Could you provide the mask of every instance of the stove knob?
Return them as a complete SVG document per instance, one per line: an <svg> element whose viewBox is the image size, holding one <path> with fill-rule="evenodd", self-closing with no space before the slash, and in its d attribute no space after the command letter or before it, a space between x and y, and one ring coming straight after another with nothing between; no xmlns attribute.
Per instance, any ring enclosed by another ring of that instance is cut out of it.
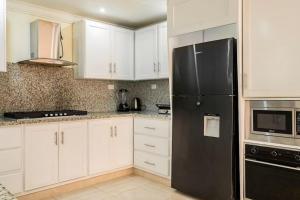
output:
<svg viewBox="0 0 300 200"><path fill-rule="evenodd" d="M56 114L55 112L55 116L58 116L57 112Z"/></svg>
<svg viewBox="0 0 300 200"><path fill-rule="evenodd" d="M63 116L63 113L59 113L59 116Z"/></svg>
<svg viewBox="0 0 300 200"><path fill-rule="evenodd" d="M45 118L46 117L50 116L48 114L44 114Z"/></svg>
<svg viewBox="0 0 300 200"><path fill-rule="evenodd" d="M272 151L271 154L273 157L277 157L278 155L279 154L275 151Z"/></svg>
<svg viewBox="0 0 300 200"><path fill-rule="evenodd" d="M50 117L53 117L53 114L50 114Z"/></svg>
<svg viewBox="0 0 300 200"><path fill-rule="evenodd" d="M251 150L250 150L252 154L256 154L258 151L256 147L252 147Z"/></svg>
<svg viewBox="0 0 300 200"><path fill-rule="evenodd" d="M295 159L296 161L300 161L300 155L295 155Z"/></svg>
<svg viewBox="0 0 300 200"><path fill-rule="evenodd" d="M67 116L67 113L64 113L64 116Z"/></svg>

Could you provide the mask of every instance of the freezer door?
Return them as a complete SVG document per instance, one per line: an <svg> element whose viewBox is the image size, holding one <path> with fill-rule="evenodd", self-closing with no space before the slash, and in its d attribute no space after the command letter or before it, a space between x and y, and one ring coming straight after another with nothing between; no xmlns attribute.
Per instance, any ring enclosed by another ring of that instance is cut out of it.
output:
<svg viewBox="0 0 300 200"><path fill-rule="evenodd" d="M192 195L201 199L218 200L227 200L238 199L238 151L237 116L236 97L224 96L204 96L199 107L198 97L173 97L173 115L172 158L172 187L182 192ZM208 126L212 126L213 133L208 135L204 133L205 119L206 116L213 116L209 118L213 124ZM215 131L219 131L217 135Z"/></svg>
<svg viewBox="0 0 300 200"><path fill-rule="evenodd" d="M174 49L173 54L173 95L178 96L195 96L199 95L199 89L196 75L195 57L194 50L194 46L185 46L187 47L183 47Z"/></svg>
<svg viewBox="0 0 300 200"><path fill-rule="evenodd" d="M198 44L196 45L197 71L199 76L200 90L202 95L233 95L237 93L237 69L236 48L235 39L226 39L204 43Z"/></svg>

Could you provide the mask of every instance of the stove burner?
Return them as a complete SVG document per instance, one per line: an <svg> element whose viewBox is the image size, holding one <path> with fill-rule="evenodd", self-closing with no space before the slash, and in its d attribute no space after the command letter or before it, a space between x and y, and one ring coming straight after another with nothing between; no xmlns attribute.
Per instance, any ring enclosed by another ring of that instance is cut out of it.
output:
<svg viewBox="0 0 300 200"><path fill-rule="evenodd" d="M4 113L4 117L16 119L28 119L37 118L54 117L73 116L78 116L87 115L87 111L71 110L61 110L59 111L45 111L27 112L10 112Z"/></svg>

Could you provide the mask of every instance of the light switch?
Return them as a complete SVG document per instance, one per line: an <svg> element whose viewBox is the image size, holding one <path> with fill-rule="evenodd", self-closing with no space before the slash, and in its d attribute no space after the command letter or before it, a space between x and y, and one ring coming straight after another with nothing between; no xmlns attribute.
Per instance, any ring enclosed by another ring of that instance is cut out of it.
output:
<svg viewBox="0 0 300 200"><path fill-rule="evenodd" d="M219 138L220 136L220 117L218 116L204 116L204 136L211 137Z"/></svg>
<svg viewBox="0 0 300 200"><path fill-rule="evenodd" d="M155 84L151 84L151 88L152 90L156 90L157 89L157 85Z"/></svg>
<svg viewBox="0 0 300 200"><path fill-rule="evenodd" d="M113 84L109 84L108 86L108 90L114 90L114 85Z"/></svg>

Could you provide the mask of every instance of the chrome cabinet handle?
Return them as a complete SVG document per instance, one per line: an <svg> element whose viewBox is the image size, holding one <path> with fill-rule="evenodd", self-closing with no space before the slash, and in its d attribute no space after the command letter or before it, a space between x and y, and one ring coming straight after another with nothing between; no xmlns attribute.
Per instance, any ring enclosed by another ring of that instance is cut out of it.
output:
<svg viewBox="0 0 300 200"><path fill-rule="evenodd" d="M158 64L158 72L160 72L160 62L158 62L157 66Z"/></svg>
<svg viewBox="0 0 300 200"><path fill-rule="evenodd" d="M112 63L109 63L109 73L112 73Z"/></svg>
<svg viewBox="0 0 300 200"><path fill-rule="evenodd" d="M63 146L64 142L64 132L61 132L62 140L61 138L61 143Z"/></svg>
<svg viewBox="0 0 300 200"><path fill-rule="evenodd" d="M144 146L153 148L157 147L155 145L145 144L144 145Z"/></svg>
<svg viewBox="0 0 300 200"><path fill-rule="evenodd" d="M58 132L56 132L54 133L55 137L55 142L54 140L55 145L58 145Z"/></svg>
<svg viewBox="0 0 300 200"><path fill-rule="evenodd" d="M114 63L114 73L116 73L116 63Z"/></svg>
<svg viewBox="0 0 300 200"><path fill-rule="evenodd" d="M157 166L156 165L155 163L147 162L149 161L144 161L145 164L153 166Z"/></svg>
<svg viewBox="0 0 300 200"><path fill-rule="evenodd" d="M111 125L110 129L111 133L110 136L113 137L113 127Z"/></svg>
<svg viewBox="0 0 300 200"><path fill-rule="evenodd" d="M115 137L117 137L117 127L116 126L114 127L115 131Z"/></svg>
<svg viewBox="0 0 300 200"><path fill-rule="evenodd" d="M152 130L156 130L156 128L152 127L143 127L146 129Z"/></svg>
<svg viewBox="0 0 300 200"><path fill-rule="evenodd" d="M156 71L156 63L153 63L154 71L155 73Z"/></svg>

